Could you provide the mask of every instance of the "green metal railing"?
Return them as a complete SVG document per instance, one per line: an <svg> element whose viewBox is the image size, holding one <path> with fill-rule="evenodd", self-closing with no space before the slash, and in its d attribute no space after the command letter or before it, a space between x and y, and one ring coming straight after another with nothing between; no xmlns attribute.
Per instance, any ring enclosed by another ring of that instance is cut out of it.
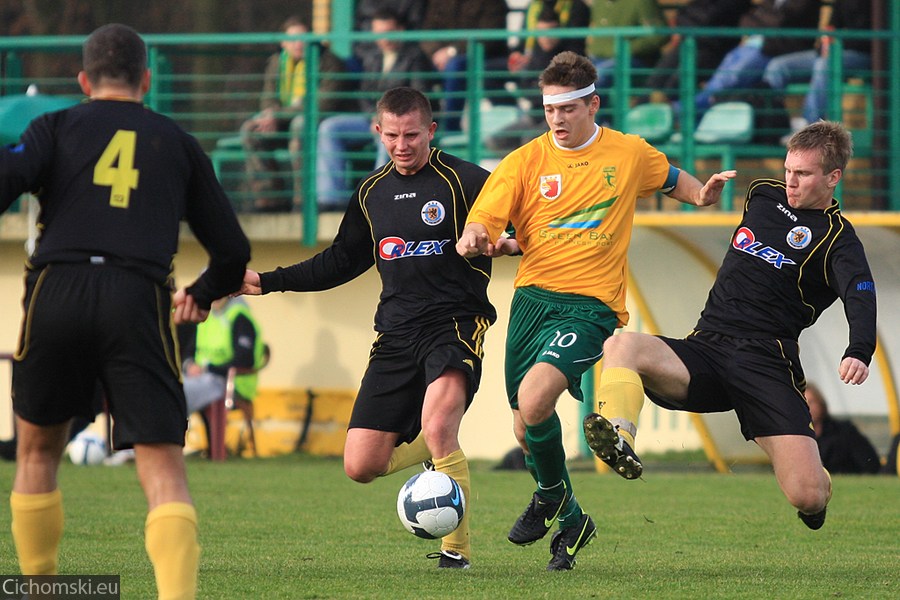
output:
<svg viewBox="0 0 900 600"><path fill-rule="evenodd" d="M221 177L238 209L243 208L248 196L240 164L243 152L235 140L240 124L257 110L265 58L283 39L302 39L308 42L307 94L302 132L302 152L285 166L288 173L299 172L299 196L307 200L316 197L316 126L325 115L318 114L320 72L316 67L321 42L344 48L357 41L374 41L379 36L360 32L341 32L329 35L311 34L290 37L282 34L148 34L149 62L155 78L145 101L152 108L170 116L196 136L213 157L221 140L233 140L227 152L219 151ZM900 10L891 10L888 32L833 32L829 116L844 117L842 101L851 90L868 103L859 136L871 138L864 155L851 168L842 190L857 209L900 211L900 171L892 167L900 156ZM0 38L0 95L21 93L32 83L44 93L80 96L74 77L79 67L81 36ZM491 101L499 93L485 85L486 77L499 74L487 70L483 43L510 36L506 30L396 32L383 37L405 41L468 39L465 103L466 136L464 144L452 151L475 162L501 158L503 154L486 148L481 131L492 123ZM722 28L636 28L564 29L544 33L558 37L613 36L618 58L628 58L631 39L642 36L681 33L680 89L672 91L682 105L681 130L692 132L698 119L692 103L701 74L694 68L698 36L735 36L772 31ZM647 70L631 70L628 60L618 60L607 109L613 127L622 128L629 106L649 92L640 82ZM840 57L845 40L864 37L883 42L884 60L867 74L843 73ZM767 159L783 159L783 150L776 145L751 143L733 154L748 177L776 175L779 165ZM702 177L719 166L691 135L682 135L680 141L664 144L673 161ZM316 240L318 210L315 202L303 201L303 242L313 244ZM813 38L817 33L806 30L778 30L776 35ZM68 64L67 74L42 72L37 66ZM864 84L847 86L845 76L859 77ZM534 95L535 89L511 91L524 98ZM433 81L439 87L442 75L434 74ZM532 111L539 120L543 111L538 107ZM436 97L447 96L436 90Z"/></svg>

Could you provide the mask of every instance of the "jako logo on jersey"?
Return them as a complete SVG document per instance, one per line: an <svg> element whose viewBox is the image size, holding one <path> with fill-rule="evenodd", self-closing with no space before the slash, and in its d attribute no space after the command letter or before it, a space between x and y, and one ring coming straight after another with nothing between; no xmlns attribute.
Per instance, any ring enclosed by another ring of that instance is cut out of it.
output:
<svg viewBox="0 0 900 600"><path fill-rule="evenodd" d="M761 242L757 242L753 233L749 228L741 227L734 236L732 244L735 249L744 252L762 259L780 269L782 265L791 265L796 263L773 248L769 246L763 246Z"/></svg>
<svg viewBox="0 0 900 600"><path fill-rule="evenodd" d="M386 237L381 240L378 245L379 256L384 260L392 260L400 258L413 257L419 257L443 254L443 247L451 240L443 240L439 241L433 240L415 242L411 241L407 242L401 238L397 237Z"/></svg>
<svg viewBox="0 0 900 600"><path fill-rule="evenodd" d="M811 231L808 227L802 226L796 226L787 234L786 239L787 242L792 248L800 250L808 246L811 241Z"/></svg>
<svg viewBox="0 0 900 600"><path fill-rule="evenodd" d="M589 229L598 227L602 222L609 210L618 198L618 196L611 198L611 199L595 205L575 212L571 214L554 220L549 223L548 227L554 229L570 228L581 229Z"/></svg>
<svg viewBox="0 0 900 600"><path fill-rule="evenodd" d="M560 174L540 176L539 189L542 196L543 197L548 200L555 200L560 196L561 192L562 183Z"/></svg>
<svg viewBox="0 0 900 600"><path fill-rule="evenodd" d="M442 204L436 200L432 200L427 203L424 206L421 213L422 219L425 224L432 226L440 224L444 220L445 214L445 210Z"/></svg>

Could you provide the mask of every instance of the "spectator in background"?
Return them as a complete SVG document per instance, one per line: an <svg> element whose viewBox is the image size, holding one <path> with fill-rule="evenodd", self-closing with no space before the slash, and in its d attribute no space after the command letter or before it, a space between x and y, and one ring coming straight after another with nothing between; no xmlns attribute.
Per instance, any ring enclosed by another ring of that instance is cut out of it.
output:
<svg viewBox="0 0 900 600"><path fill-rule="evenodd" d="M291 211L293 199L287 183L290 179L279 174L279 166L273 154L278 149L290 146L294 158L299 154L306 83L305 43L298 40L286 40L281 43L281 50L269 58L265 71L259 112L243 123L241 130L242 143L247 155L246 172L254 197L254 209L261 212ZM318 87L320 114L352 109L351 101L334 96L338 92L350 91L353 84L348 80L334 78L327 75L346 71L344 62L324 45L320 53L319 71L322 75ZM310 32L309 26L297 17L290 17L282 25L283 32L292 36ZM295 158L294 171L300 171Z"/></svg>
<svg viewBox="0 0 900 600"><path fill-rule="evenodd" d="M372 31L372 22L378 12L386 9L394 13L407 29L415 31L421 28L427 6L427 0L357 0L354 12L354 31ZM358 41L353 44L353 55L357 59L377 50L376 42L366 41Z"/></svg>
<svg viewBox="0 0 900 600"><path fill-rule="evenodd" d="M350 153L357 152L370 145L378 146L376 166L389 161L384 145L378 144L374 120L376 103L381 94L391 88L405 86L427 93L435 81L430 76L433 71L432 62L417 43L383 39L379 39L373 50L359 57L362 67L359 103L356 108L359 112L331 116L323 120L319 126L317 144L317 198L321 210L345 209L353 187L348 180L352 165ZM404 30L405 26L399 15L389 9L380 9L373 14L371 23L372 31L381 34Z"/></svg>
<svg viewBox="0 0 900 600"><path fill-rule="evenodd" d="M680 28L717 27L736 27L740 18L751 6L753 0L690 0L679 7L672 25ZM682 35L676 32L671 37L644 84L651 91L649 100L657 102L666 102L680 93L680 58ZM697 36L696 41L696 61L695 65L698 83L703 84L721 62L726 54L737 45L738 39L728 36Z"/></svg>
<svg viewBox="0 0 900 600"><path fill-rule="evenodd" d="M812 44L809 39L801 37L769 36L754 34L746 37L724 57L702 91L695 96L698 117L717 101L717 96L733 90L759 87L763 80L763 73L770 61L775 57L810 48ZM819 23L821 0L762 0L741 17L738 27L755 29L768 28L816 29Z"/></svg>
<svg viewBox="0 0 900 600"><path fill-rule="evenodd" d="M538 89L538 74L549 65L553 56L564 51L571 51L581 55L585 55L585 38L560 38L541 35L528 35L509 55L506 60L494 59L488 66L488 71L507 69L518 88L531 91L533 96L525 100L529 107L520 118L486 140L487 146L496 151L506 151L514 149L547 130L546 121L543 117L542 97L533 91ZM532 0L526 10L524 31L537 34L547 30L564 27L581 28L588 27L590 22L590 8L581 0ZM504 87L505 81L492 78L485 86L496 91ZM492 95L491 102L496 104L505 102L501 96Z"/></svg>
<svg viewBox="0 0 900 600"><path fill-rule="evenodd" d="M466 76L468 39L462 38L454 40L441 40L425 41L421 43L423 49L430 58L436 70L444 74L441 130L445 133L460 132L462 112L465 105ZM428 5L421 30L500 29L507 29L506 18L508 10L505 0L431 0ZM485 63L493 59L507 56L507 43L505 38L483 41Z"/></svg>
<svg viewBox="0 0 900 600"><path fill-rule="evenodd" d="M816 48L789 53L773 58L766 67L763 78L771 88L782 91L791 83L809 81L810 87L804 102L802 118L791 122L792 130L796 131L809 123L829 117L838 121L842 115L828 115L829 54L830 38L825 35L819 39ZM834 0L831 7L829 22L825 30L872 30L871 2L865 1ZM843 43L842 63L845 75L854 75L871 70L871 39L847 38Z"/></svg>
<svg viewBox="0 0 900 600"><path fill-rule="evenodd" d="M852 422L833 418L830 414L824 397L818 387L808 382L804 395L808 404L816 439L823 465L830 473L878 473L881 468L880 458L872 443L862 434Z"/></svg>
<svg viewBox="0 0 900 600"><path fill-rule="evenodd" d="M196 326L195 335L188 339L182 349L183 380L188 414L205 409L210 403L225 397L227 373L232 366L249 371L261 367L265 359L265 348L258 324L244 299L226 297L213 302L208 318ZM250 402L255 399L257 390L257 373L251 373L235 376L235 395Z"/></svg>
<svg viewBox="0 0 900 600"><path fill-rule="evenodd" d="M637 26L662 27L666 26L662 11L655 0L593 0L591 12L591 27L598 28L630 27ZM613 77L616 65L615 37L609 36L598 36L589 37L587 46L588 52L598 72L597 91L601 98L601 106L598 114L600 122L608 122L611 116L610 105L610 96L605 92L613 87ZM630 39L631 68L649 68L657 62L662 48L666 42L666 35L647 35Z"/></svg>
<svg viewBox="0 0 900 600"><path fill-rule="evenodd" d="M512 77L506 80L499 78L493 78L485 82L485 89L493 93L489 97L493 104L510 103L515 97L503 96L502 91L508 82L512 82L520 89L531 90L536 87L538 74L547 66L554 55L564 51L572 51L584 56L586 39L580 37L559 39L534 34L545 30L563 27L584 28L590 26L590 8L581 0L530 0L524 12L524 21L522 30L518 34L518 43L511 49L507 57L498 57L485 62L489 71L507 71ZM533 102L536 107L540 107L540 95L536 95Z"/></svg>
<svg viewBox="0 0 900 600"><path fill-rule="evenodd" d="M804 394L816 436L816 443L819 447L819 454L822 458L822 465L832 473L877 473L881 468L881 461L872 443L851 422L832 417L821 391L815 384L807 383Z"/></svg>

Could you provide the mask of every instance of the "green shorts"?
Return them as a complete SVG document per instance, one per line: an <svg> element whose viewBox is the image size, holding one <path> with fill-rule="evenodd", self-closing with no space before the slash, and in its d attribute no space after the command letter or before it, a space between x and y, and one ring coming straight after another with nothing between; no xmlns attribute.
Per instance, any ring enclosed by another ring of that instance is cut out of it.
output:
<svg viewBox="0 0 900 600"><path fill-rule="evenodd" d="M518 391L521 381L534 364L544 362L551 364L560 370L568 379L568 390L578 401L584 401L581 385L582 375L602 357L602 347L605 340L612 335L618 323L617 315L599 299L573 294L554 292L535 287L516 288L512 302L506 345L505 372L507 394L511 408L518 409Z"/></svg>

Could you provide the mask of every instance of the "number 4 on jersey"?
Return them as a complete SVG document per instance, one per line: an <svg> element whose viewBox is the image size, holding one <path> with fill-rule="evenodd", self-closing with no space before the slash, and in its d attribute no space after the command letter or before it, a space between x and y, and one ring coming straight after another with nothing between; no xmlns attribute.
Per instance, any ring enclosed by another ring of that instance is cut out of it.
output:
<svg viewBox="0 0 900 600"><path fill-rule="evenodd" d="M111 186L110 197L110 205L119 208L128 208L131 190L137 189L139 170L133 169L136 143L136 131L118 130L112 138L97 162L94 170L93 183L99 186Z"/></svg>

